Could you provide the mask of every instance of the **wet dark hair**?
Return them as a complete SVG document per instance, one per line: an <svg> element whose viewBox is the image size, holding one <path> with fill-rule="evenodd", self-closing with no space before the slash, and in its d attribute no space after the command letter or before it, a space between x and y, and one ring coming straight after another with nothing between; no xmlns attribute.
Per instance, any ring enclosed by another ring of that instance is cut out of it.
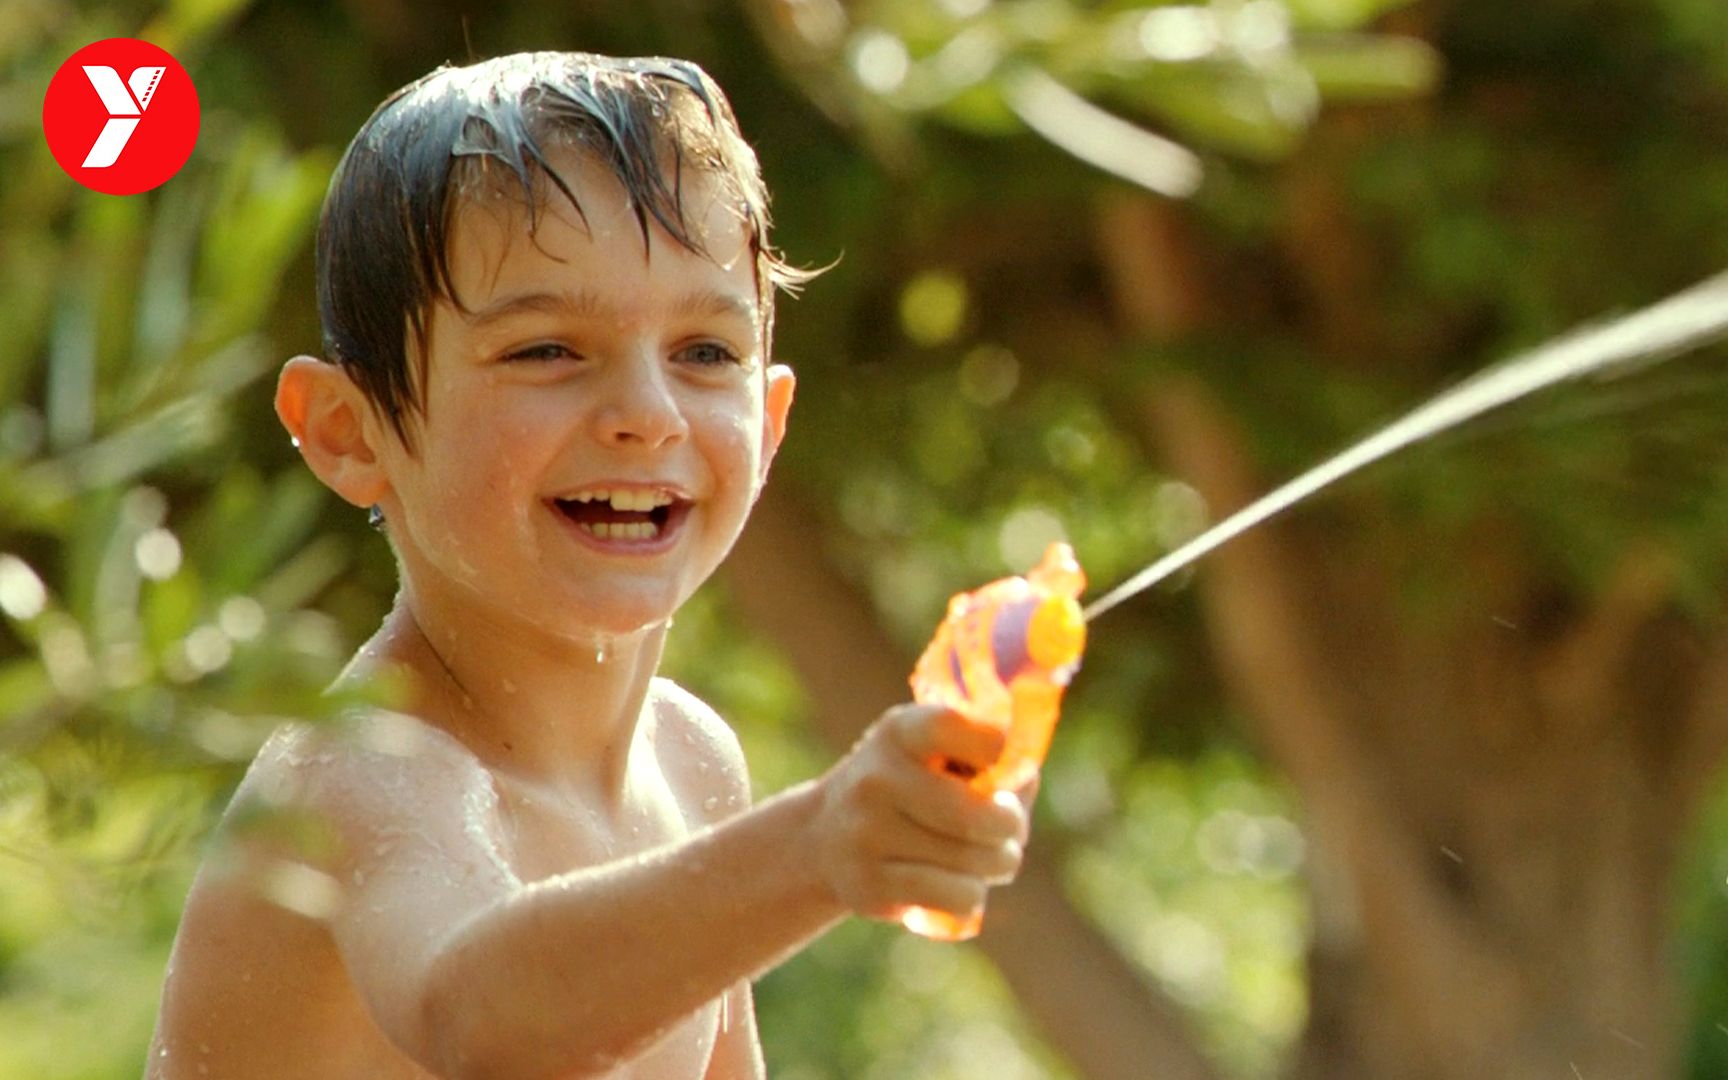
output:
<svg viewBox="0 0 1728 1080"><path fill-rule="evenodd" d="M787 264L769 242L768 196L756 161L719 86L695 63L667 58L622 59L582 53L539 52L510 55L459 68L443 67L388 96L360 129L335 170L322 210L317 239L317 277L325 356L343 366L411 450L410 413L424 414L428 324L432 305L443 299L466 311L453 289L448 250L461 202L485 184L519 187L527 205L530 233L554 188L586 220L578 194L548 161L549 150L572 145L611 170L623 186L648 245L655 224L692 253L709 255L685 214L683 180L692 170L718 183L745 223L756 264L756 293L766 350L776 289L793 289L815 275ZM409 368L410 334L419 363Z"/></svg>

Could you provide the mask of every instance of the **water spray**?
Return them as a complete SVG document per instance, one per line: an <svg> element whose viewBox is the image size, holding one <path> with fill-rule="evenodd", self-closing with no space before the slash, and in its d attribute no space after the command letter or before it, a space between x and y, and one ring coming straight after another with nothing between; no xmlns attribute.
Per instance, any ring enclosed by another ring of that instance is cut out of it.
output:
<svg viewBox="0 0 1728 1080"><path fill-rule="evenodd" d="M1006 578L952 598L947 613L910 679L916 701L946 707L1006 733L1006 749L996 767L965 779L983 793L1014 789L1029 780L1043 761L1059 712L1062 694L1078 668L1084 648L1087 623L1183 569L1235 537L1372 463L1544 389L1590 376L1604 376L1669 359L1728 337L1728 272L1628 316L1574 332L1486 370L1443 393L1260 498L1154 562L1082 609L1077 601L1086 579L1067 544L1052 544L1039 566L1023 577ZM912 908L901 919L913 931L942 940L962 940L978 933L982 912L952 914Z"/></svg>

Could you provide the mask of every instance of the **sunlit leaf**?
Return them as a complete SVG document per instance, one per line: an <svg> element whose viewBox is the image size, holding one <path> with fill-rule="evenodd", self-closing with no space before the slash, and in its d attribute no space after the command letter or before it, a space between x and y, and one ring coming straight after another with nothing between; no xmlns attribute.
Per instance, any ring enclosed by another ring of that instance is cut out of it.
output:
<svg viewBox="0 0 1728 1080"><path fill-rule="evenodd" d="M1312 76L1321 93L1331 101L1362 101L1397 100L1431 92L1441 79L1441 59L1431 46L1414 38L1349 36L1306 37L1297 44L1297 58Z"/></svg>

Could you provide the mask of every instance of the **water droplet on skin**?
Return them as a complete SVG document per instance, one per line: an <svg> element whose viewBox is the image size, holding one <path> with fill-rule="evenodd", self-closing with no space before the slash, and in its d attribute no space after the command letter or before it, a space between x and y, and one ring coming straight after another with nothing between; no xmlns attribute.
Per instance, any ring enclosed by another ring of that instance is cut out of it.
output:
<svg viewBox="0 0 1728 1080"><path fill-rule="evenodd" d="M720 800L718 796L708 796L702 804L705 811L712 812L716 810L720 804Z"/></svg>
<svg viewBox="0 0 1728 1080"><path fill-rule="evenodd" d="M301 443L299 438L296 436L291 438L290 442L292 447L296 449L300 449Z"/></svg>
<svg viewBox="0 0 1728 1080"><path fill-rule="evenodd" d="M515 694L519 688L510 680L506 678L502 682L502 688L506 694Z"/></svg>
<svg viewBox="0 0 1728 1080"><path fill-rule="evenodd" d="M702 760L697 763L697 767L699 774L706 775L710 770L710 763L706 760Z"/></svg>

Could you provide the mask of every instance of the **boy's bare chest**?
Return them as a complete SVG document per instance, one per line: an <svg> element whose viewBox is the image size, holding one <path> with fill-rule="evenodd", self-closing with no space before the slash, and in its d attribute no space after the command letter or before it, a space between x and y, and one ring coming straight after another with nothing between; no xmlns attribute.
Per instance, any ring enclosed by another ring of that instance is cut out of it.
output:
<svg viewBox="0 0 1728 1080"><path fill-rule="evenodd" d="M610 806L569 793L504 781L497 783L499 827L504 843L504 855L519 878L525 882L537 881L552 875L625 858L687 837L692 832L690 809L657 773L632 783L623 802Z"/></svg>

